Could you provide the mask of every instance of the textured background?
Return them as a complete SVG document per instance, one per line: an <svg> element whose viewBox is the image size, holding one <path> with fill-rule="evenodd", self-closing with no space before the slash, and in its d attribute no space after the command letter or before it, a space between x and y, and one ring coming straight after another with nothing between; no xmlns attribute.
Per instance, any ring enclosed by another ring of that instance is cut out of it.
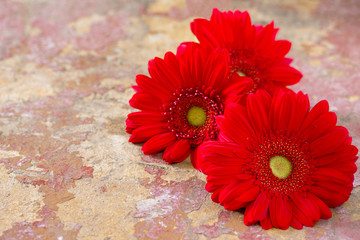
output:
<svg viewBox="0 0 360 240"><path fill-rule="evenodd" d="M327 221L321 220L312 228L264 231L258 226L246 227L243 223L243 213L229 212L211 201L210 196L204 189L205 177L193 169L189 160L170 166L161 161L161 155L145 156L140 151L141 146L128 143L129 135L124 132L126 115L134 110L127 104L134 91L130 88L137 73L147 74L147 61L156 56L162 57L167 50L175 50L180 41L195 40L188 25L194 17L210 17L212 8L248 10L255 24L265 24L273 20L280 29L278 38L288 39L294 44L289 56L295 59L294 64L305 76L293 89L308 93L313 104L322 99L328 99L332 110L338 114L339 123L348 128L356 146L360 146L360 1L356 0L247 0L243 1L217 0L78 0L0 0L0 239L167 239L354 239L360 235L360 175L356 172L355 187L350 198L343 206L333 209L333 218Z"/></svg>

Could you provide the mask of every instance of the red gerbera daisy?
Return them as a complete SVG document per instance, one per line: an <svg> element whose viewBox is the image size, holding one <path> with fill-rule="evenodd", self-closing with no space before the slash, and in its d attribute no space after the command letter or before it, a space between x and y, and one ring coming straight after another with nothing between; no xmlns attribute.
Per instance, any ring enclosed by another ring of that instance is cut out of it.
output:
<svg viewBox="0 0 360 240"><path fill-rule="evenodd" d="M227 106L223 117L218 115L217 120L220 130L219 139L222 141L204 143L199 150L199 165L201 170L208 175L207 180L206 190L213 193L212 199L229 210L236 210L240 208L246 208L244 216L244 224L249 225L259 222L264 229L268 229L272 227L286 229L290 226L300 230L304 226L313 226L314 222L332 217L329 207L336 207L344 203L349 197L353 187L354 173L356 172L357 148L350 144L352 140L344 127L336 126L337 117L334 112L329 112L329 107L327 101L321 101L310 110L308 97L301 92L296 94L291 91L279 91L272 97L262 89L253 94L249 95L245 105L233 104Z"/></svg>
<svg viewBox="0 0 360 240"><path fill-rule="evenodd" d="M228 52L224 50L209 51L194 43L180 44L176 55L170 52L166 53L164 59L156 58L149 62L149 71L151 78L144 75L137 75L136 80L138 85L133 87L136 91L130 102L131 106L142 111L129 114L126 121L127 127L127 132L132 134L129 141L135 143L145 142L142 148L144 153L150 155L164 150L163 159L169 163L179 162L184 160L196 147L204 141L217 139L218 130L215 119L216 116L223 113L225 104L233 99L238 98L251 89L252 84L251 79L246 78L245 81L228 79ZM195 152L192 156L192 162L196 168L196 155Z"/></svg>
<svg viewBox="0 0 360 240"><path fill-rule="evenodd" d="M202 45L206 45L215 48L227 48L230 54L230 72L232 76L237 75L250 77L255 82L251 92L255 92L258 89L265 89L272 94L276 89L281 88L297 83L301 79L302 75L299 71L289 66L292 60L284 56L289 52L291 45L290 41L282 40L275 40L278 29L274 27L273 22L264 27L252 25L248 11L241 12L237 10L234 12L221 12L217 9L214 9L210 20L202 19L195 19L191 24L191 29Z"/></svg>

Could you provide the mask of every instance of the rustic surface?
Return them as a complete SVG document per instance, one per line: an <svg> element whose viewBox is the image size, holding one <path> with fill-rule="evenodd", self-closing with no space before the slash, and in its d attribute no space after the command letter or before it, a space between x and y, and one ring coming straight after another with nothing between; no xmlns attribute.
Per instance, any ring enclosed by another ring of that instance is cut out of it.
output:
<svg viewBox="0 0 360 240"><path fill-rule="evenodd" d="M294 65L304 73L302 81L292 89L308 92L313 104L322 99L328 99L332 110L338 114L339 123L348 128L356 146L360 145L360 0L307 0L291 1L249 0L245 1L215 0L133 0L56 0L0 0L0 229L1 239L180 239L354 239L360 235L360 175L356 172L355 187L351 197L343 206L333 209L333 218L327 221L320 221L312 228L264 231L258 226L246 227L243 223L243 213L229 212L211 201L210 196L204 189L205 177L193 169L189 160L179 164L169 166L161 160L161 155L145 156L141 153L141 146L128 143L129 135L124 132L126 115L134 110L128 106L135 75L139 73L147 74L147 61L156 56L162 57L167 50L174 50L181 41L195 40L188 25L194 17L209 17L213 8L248 10L255 24L265 24L273 20L280 29L279 38L289 39L294 44L289 56L295 59Z"/></svg>

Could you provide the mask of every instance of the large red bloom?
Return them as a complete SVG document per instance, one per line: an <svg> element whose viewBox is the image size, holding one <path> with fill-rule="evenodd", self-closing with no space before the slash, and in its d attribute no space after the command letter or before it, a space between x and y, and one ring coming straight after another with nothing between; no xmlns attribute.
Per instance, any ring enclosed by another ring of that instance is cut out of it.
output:
<svg viewBox="0 0 360 240"><path fill-rule="evenodd" d="M289 66L292 60L284 56L289 52L291 45L290 41L282 40L275 40L278 29L274 27L273 22L264 27L252 25L248 12L235 11L221 12L217 9L214 9L210 20L202 19L195 19L191 24L191 29L202 45L206 45L215 48L219 47L228 49L230 54L230 71L232 75L237 75L250 77L254 81L254 85L251 91L254 92L258 89L265 89L272 94L276 89L281 88L297 83L301 79L302 75L299 71Z"/></svg>
<svg viewBox="0 0 360 240"><path fill-rule="evenodd" d="M184 160L200 144L205 140L217 140L218 130L215 117L223 113L225 104L240 97L251 89L252 83L251 79L238 80L228 79L228 52L224 50L209 51L195 43L181 44L176 55L170 52L166 53L164 59L156 58L148 62L150 77L143 75L137 75L136 80L138 85L133 87L136 91L130 102L131 106L142 111L129 114L126 121L127 127L127 132L132 134L129 141L135 143L145 142L142 149L145 154L154 154L164 150L163 159L169 163L179 162ZM196 155L195 152L192 156L192 162L196 168Z"/></svg>
<svg viewBox="0 0 360 240"><path fill-rule="evenodd" d="M220 130L219 137L221 141L204 143L199 150L199 165L201 170L208 175L207 180L206 190L213 193L211 198L229 210L245 208L244 223L250 225L259 222L263 228L268 229L272 227L286 229L290 226L300 230L304 226L313 226L314 222L332 217L329 207L336 207L344 203L349 197L353 187L354 173L356 172L357 148L350 144L352 140L344 127L336 126L337 118L334 112L329 112L329 107L327 101L321 101L310 110L308 97L301 92L296 94L291 91L278 91L272 97L262 89L249 95L245 105L232 104L226 107L224 116L218 116L217 120Z"/></svg>

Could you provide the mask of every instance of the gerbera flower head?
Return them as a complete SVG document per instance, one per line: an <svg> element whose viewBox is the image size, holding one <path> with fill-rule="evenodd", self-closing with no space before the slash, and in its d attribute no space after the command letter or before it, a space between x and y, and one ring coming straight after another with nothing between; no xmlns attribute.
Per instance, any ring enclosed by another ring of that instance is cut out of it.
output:
<svg viewBox="0 0 360 240"><path fill-rule="evenodd" d="M314 222L332 217L329 207L336 207L344 203L349 197L352 190L358 150L355 146L351 145L352 140L346 128L336 125L337 119L335 113L329 111L328 101L321 101L310 110L308 96L301 92L297 93L290 91L277 91L272 98L265 90L259 90L255 93L249 94L245 105L233 104L226 107L224 115L216 117L220 131L220 141L204 143L199 150L199 167L207 176L206 190L212 193L212 199L229 210L236 210L245 207L244 222L247 226L259 222L264 229L275 228L286 229L290 226L297 229L307 226L313 226Z"/></svg>
<svg viewBox="0 0 360 240"><path fill-rule="evenodd" d="M221 12L217 9L214 9L210 20L204 19L195 19L191 24L191 29L198 39L200 44L215 48L227 48L230 54L230 61L229 63L231 76L238 75L252 78L254 85L251 92L255 92L258 89L265 89L272 94L279 88L285 88L286 86L294 84L300 81L302 74L297 70L289 66L293 59L285 57L291 47L291 42L284 40L275 40L278 29L274 27L274 23L272 22L264 27L252 25L248 12L233 11Z"/></svg>
<svg viewBox="0 0 360 240"><path fill-rule="evenodd" d="M164 150L163 159L169 163L181 162L192 152L192 162L196 168L196 158L195 149L204 141L217 139L218 131L215 117L223 113L225 104L236 100L246 93L252 86L252 79L238 80L228 79L228 60L229 56L227 50L209 50L195 43L185 43L180 45L176 55L170 52L166 53L164 59L156 58L149 61L149 71L150 77L143 75L137 75L136 79L137 85L133 87L136 92L129 102L131 106L140 110L139 112L130 113L126 121L127 132L132 134L129 141L135 143L145 142L142 149L145 154L154 154Z"/></svg>

